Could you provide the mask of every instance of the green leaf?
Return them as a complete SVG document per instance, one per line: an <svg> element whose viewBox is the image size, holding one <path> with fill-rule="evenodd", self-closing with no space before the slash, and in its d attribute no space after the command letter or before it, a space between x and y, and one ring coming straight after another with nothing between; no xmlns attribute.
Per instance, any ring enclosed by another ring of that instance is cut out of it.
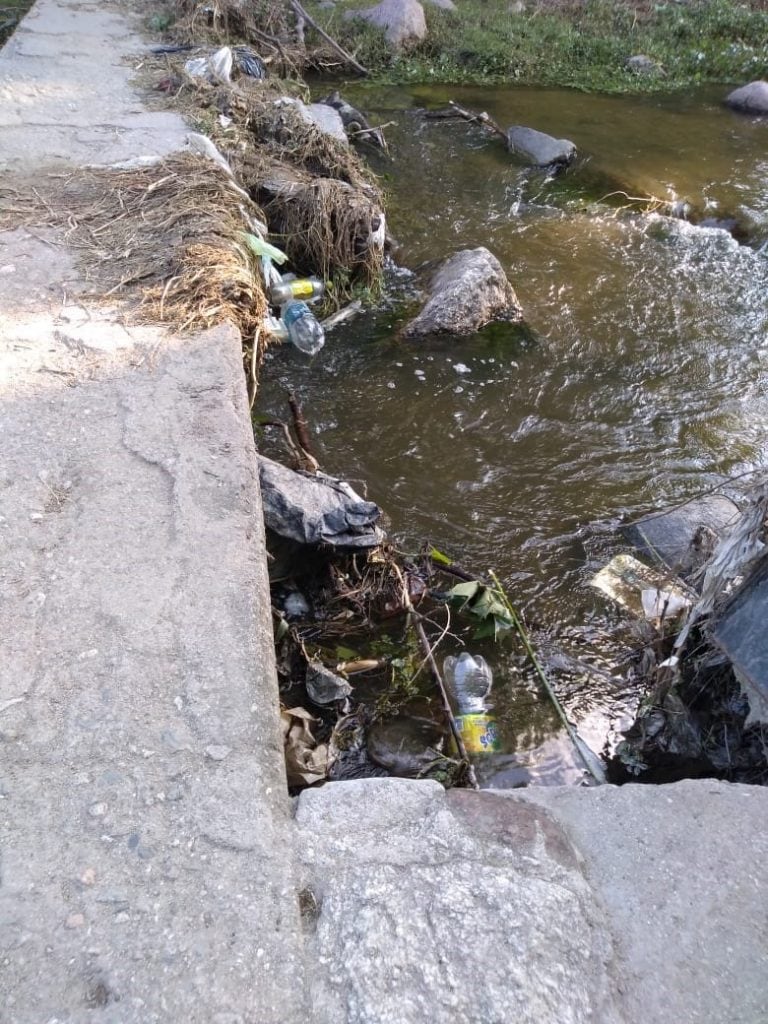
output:
<svg viewBox="0 0 768 1024"><path fill-rule="evenodd" d="M431 547L429 551L429 557L432 561L445 566L449 566L453 564L451 559L435 547Z"/></svg>
<svg viewBox="0 0 768 1024"><path fill-rule="evenodd" d="M281 617L278 622L275 631L275 643L280 641L290 632L290 627L287 621Z"/></svg>
<svg viewBox="0 0 768 1024"><path fill-rule="evenodd" d="M359 653L348 647L340 645L336 647L335 652L337 660L342 661L347 661L358 660L360 657Z"/></svg>
<svg viewBox="0 0 768 1024"><path fill-rule="evenodd" d="M476 581L470 581L455 585L448 593L449 599L460 601L462 603L466 603L472 600L479 590L483 589L481 584Z"/></svg>

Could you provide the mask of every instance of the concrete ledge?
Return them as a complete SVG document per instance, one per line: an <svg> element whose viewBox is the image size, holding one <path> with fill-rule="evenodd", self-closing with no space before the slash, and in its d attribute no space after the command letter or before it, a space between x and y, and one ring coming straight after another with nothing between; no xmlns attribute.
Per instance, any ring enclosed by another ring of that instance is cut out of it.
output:
<svg viewBox="0 0 768 1024"><path fill-rule="evenodd" d="M159 331L123 332L116 352L82 344L76 323L49 321L33 288L34 322L14 305L14 282L27 259L40 266L46 246L18 232L1 250L18 270L0 276L0 304L6 313L0 338L0 436L4 453L0 481L0 712L2 775L0 922L4 1009L15 1024L51 1019L92 1020L86 1011L109 1005L109 1021L214 1021L220 1013L241 1013L250 1021L292 1021L303 1004L303 967L282 753L258 484L237 332L227 326L195 337L163 337ZM114 334L114 325L101 322L102 341Z"/></svg>

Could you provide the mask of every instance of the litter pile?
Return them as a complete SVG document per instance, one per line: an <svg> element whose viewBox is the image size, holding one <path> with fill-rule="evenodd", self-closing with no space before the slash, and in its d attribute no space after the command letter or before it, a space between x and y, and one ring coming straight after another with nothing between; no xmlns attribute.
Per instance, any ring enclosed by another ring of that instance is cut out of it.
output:
<svg viewBox="0 0 768 1024"><path fill-rule="evenodd" d="M645 692L637 717L618 749L612 768L614 780L661 782L705 775L749 783L768 783L768 748L764 726L768 721L768 660L766 656L764 624L768 610L768 481L761 479L750 487L741 510L724 495L712 495L634 524L627 534L643 553L656 561L658 569L650 569L630 556L620 555L594 579L594 584L647 622L650 632L634 672L635 681Z"/></svg>
<svg viewBox="0 0 768 1024"><path fill-rule="evenodd" d="M532 648L523 624L497 578L478 580L428 544L418 553L404 554L388 544L380 524L381 510L342 481L320 473L311 454L301 408L290 396L297 439L290 444L297 470L260 455L259 466L265 520L289 786L298 787L319 782L378 775L434 778L446 785L476 785L475 765L501 751L499 729L491 706L492 670L483 658L465 649L477 643L492 644L515 634L574 744L588 782L604 781L601 766L568 722ZM284 439L292 438L288 425L277 420L261 426L281 426Z"/></svg>
<svg viewBox="0 0 768 1024"><path fill-rule="evenodd" d="M170 105L206 129L206 134L189 133L189 152L153 163L84 171L66 181L56 177L34 184L0 187L0 227L49 226L58 229L81 258L82 270L111 297L127 298L136 318L168 323L181 330L203 329L226 320L235 324L242 335L253 400L262 353L271 341L289 340L311 356L322 346L325 334L305 301L324 300L327 309L341 306L358 287L375 292L382 271L385 224L382 191L347 137L382 144L384 139L336 93L320 104L306 104L294 94L307 92L302 83L273 76L275 53L288 53L273 33L284 29L274 21L282 9L257 4L217 3L211 6L185 4L175 30L182 35L200 30L196 45L176 42L156 47L154 57L143 63L143 74L164 106ZM212 38L227 45L213 47ZM283 295L290 280L291 294Z"/></svg>
<svg viewBox="0 0 768 1024"><path fill-rule="evenodd" d="M156 74L151 82L166 103L205 124L207 133L232 168L237 181L263 209L271 237L286 254L298 274L314 273L331 284L330 295L337 303L347 298L355 285L375 289L381 276L385 227L383 196L374 176L351 143L384 147L383 135L336 92L317 103L306 103L307 89L296 78L277 77L295 72L307 50L296 43L294 26L287 23L287 7L227 2L208 5L182 3L182 17L173 25L173 43L155 48Z"/></svg>

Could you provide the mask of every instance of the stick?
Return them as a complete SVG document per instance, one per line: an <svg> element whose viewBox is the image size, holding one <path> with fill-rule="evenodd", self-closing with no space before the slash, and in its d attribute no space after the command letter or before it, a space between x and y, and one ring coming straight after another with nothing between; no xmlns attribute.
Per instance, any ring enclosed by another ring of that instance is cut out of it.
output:
<svg viewBox="0 0 768 1024"><path fill-rule="evenodd" d="M326 333L339 324L351 318L361 312L363 308L362 301L358 299L353 301L345 307L330 315L322 321L321 325Z"/></svg>
<svg viewBox="0 0 768 1024"><path fill-rule="evenodd" d="M400 581L403 593L403 603L407 611L408 619L413 625L418 637L441 697L452 735L461 759L467 766L466 772L471 788L479 789L474 767L470 760L463 740L456 724L442 677L434 657L433 648L430 644L423 627L420 617L413 607L407 585L397 564L393 562L392 565Z"/></svg>
<svg viewBox="0 0 768 1024"><path fill-rule="evenodd" d="M288 394L288 402L292 413L294 429L300 446L305 456L308 463L313 464L312 472L317 472L319 465L312 451L312 444L309 435L308 423L304 417L302 408L294 393L292 392Z"/></svg>
<svg viewBox="0 0 768 1024"><path fill-rule="evenodd" d="M582 750L580 741L573 727L569 721L555 692L544 671L530 642L527 632L507 596L495 572L491 570L489 574L495 586L495 593L503 602L517 631L536 674L553 704L557 713L583 764L598 784L604 782L587 758Z"/></svg>
<svg viewBox="0 0 768 1024"><path fill-rule="evenodd" d="M296 31L297 41L300 47L304 49L306 44L305 41L305 19L298 12L296 15Z"/></svg>
<svg viewBox="0 0 768 1024"><path fill-rule="evenodd" d="M482 124L489 128L502 138L507 144L507 133L485 112L475 113L464 108L453 101L449 101L449 106L461 117L471 122Z"/></svg>
<svg viewBox="0 0 768 1024"><path fill-rule="evenodd" d="M355 58L340 46L331 36L327 34L307 12L297 0L290 0L290 4L298 18L303 18L343 59L362 75L367 77L370 73L367 69L357 62Z"/></svg>

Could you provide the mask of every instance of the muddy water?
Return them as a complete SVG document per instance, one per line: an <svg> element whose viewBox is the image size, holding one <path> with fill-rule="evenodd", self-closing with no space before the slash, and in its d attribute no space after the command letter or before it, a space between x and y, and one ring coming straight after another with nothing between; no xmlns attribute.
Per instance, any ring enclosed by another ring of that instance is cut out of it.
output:
<svg viewBox="0 0 768 1024"><path fill-rule="evenodd" d="M417 548L426 538L478 572L494 566L528 621L569 714L595 750L610 749L638 700L626 684L627 621L587 581L621 546L612 530L623 520L679 501L765 460L768 405L768 256L757 251L768 234L768 121L739 117L719 107L719 93L621 100L546 90L417 89L357 90L351 97L387 128L392 160L378 163L391 197L390 229L402 246L397 261L408 269L458 248L487 245L503 262L526 312L528 332L497 325L473 337L404 344L396 333L410 309L412 280L403 274L393 276L387 299L379 309L332 333L323 352L311 364L287 348L273 353L265 370L260 411L282 412L282 387L297 389L313 424L323 468L368 482L368 494L385 508L400 546ZM580 775L555 718L510 642L489 652L496 670L495 696L505 749L483 772L497 785L575 781ZM443 106L448 98L490 113L502 126L520 122L575 141L582 155L575 171L552 182L523 170L486 133L463 122L426 121L417 110ZM738 244L728 233L653 216L631 216L594 202L618 186L628 193L688 200L699 212L736 216L752 237L752 247Z"/></svg>

